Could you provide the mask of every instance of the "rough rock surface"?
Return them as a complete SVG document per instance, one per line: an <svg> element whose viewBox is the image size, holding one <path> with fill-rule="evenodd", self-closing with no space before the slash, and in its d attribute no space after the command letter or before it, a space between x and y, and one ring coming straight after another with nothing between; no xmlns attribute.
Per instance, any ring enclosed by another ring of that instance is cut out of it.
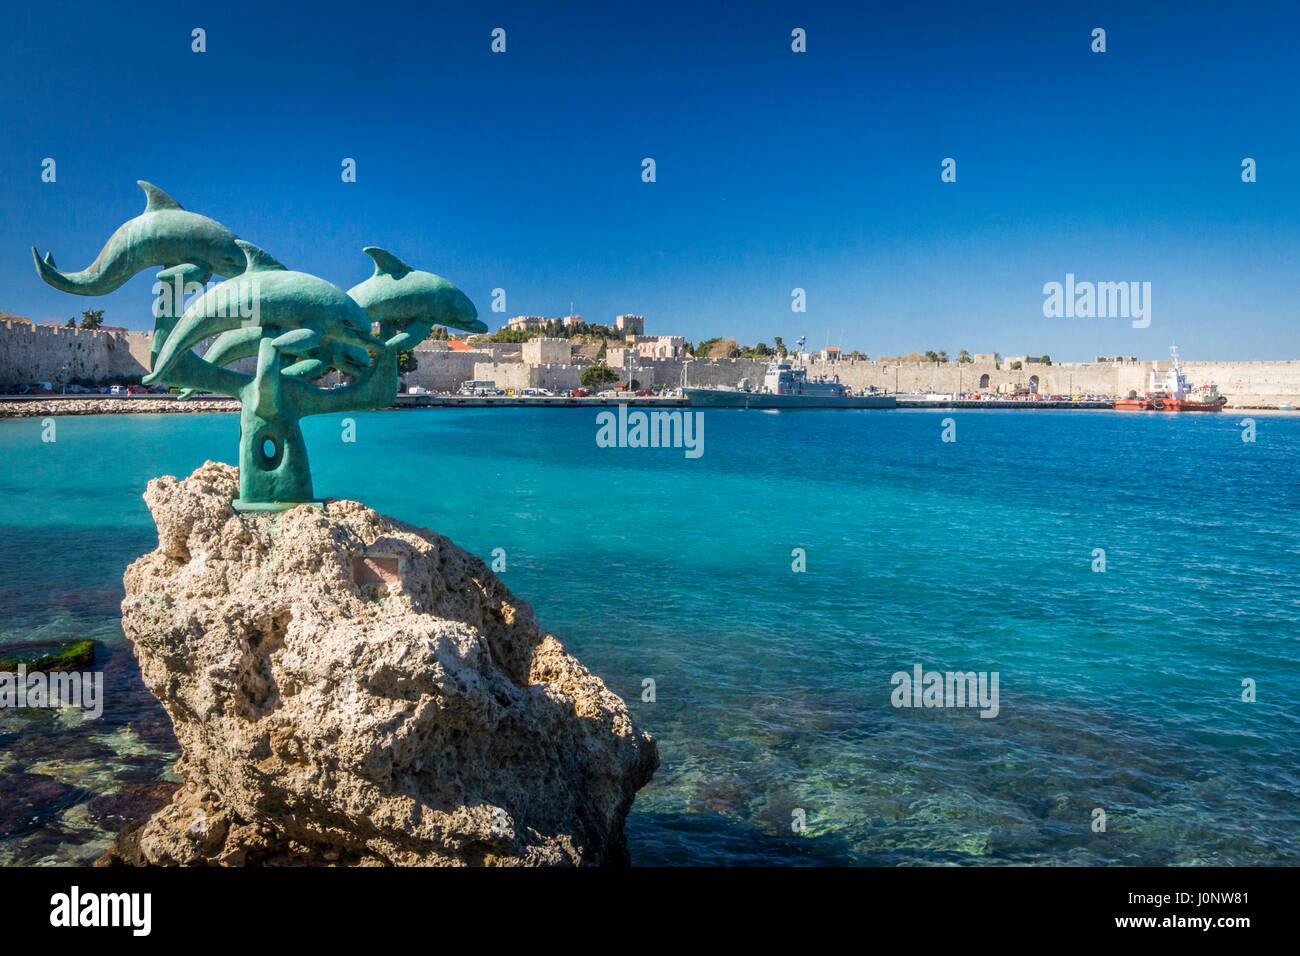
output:
<svg viewBox="0 0 1300 956"><path fill-rule="evenodd" d="M76 399L63 397L46 400L12 400L0 402L0 418L117 414L220 412L239 411L240 405L236 399L205 399L184 401L154 396Z"/></svg>
<svg viewBox="0 0 1300 956"><path fill-rule="evenodd" d="M622 827L636 792L659 764L654 739L634 727L625 704L539 625L530 606L516 599L484 563L440 535L395 521L356 502L339 500L276 514L237 514L230 505L237 489L237 469L209 461L185 481L166 476L151 481L144 496L159 530L159 548L128 567L122 625L134 645L146 686L162 702L173 723L182 753L177 769L184 782L172 801L132 834L130 856L144 863L247 865L611 864L628 860Z"/></svg>

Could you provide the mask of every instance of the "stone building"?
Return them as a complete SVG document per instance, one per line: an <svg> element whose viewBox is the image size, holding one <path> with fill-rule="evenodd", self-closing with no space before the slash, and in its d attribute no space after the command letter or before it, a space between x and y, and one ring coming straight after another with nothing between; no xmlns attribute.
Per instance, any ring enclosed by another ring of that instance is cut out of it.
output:
<svg viewBox="0 0 1300 956"><path fill-rule="evenodd" d="M521 358L524 363L537 365L546 364L569 364L571 357L571 342L567 339L559 338L539 337L530 340L522 344Z"/></svg>
<svg viewBox="0 0 1300 956"><path fill-rule="evenodd" d="M655 336L635 335L633 339L633 345L640 357L651 359L657 358L668 359L678 359L684 357L686 349L684 336Z"/></svg>
<svg viewBox="0 0 1300 956"><path fill-rule="evenodd" d="M549 321L546 317L538 316L517 316L508 320L507 327L512 330L519 330L528 331L540 328Z"/></svg>
<svg viewBox="0 0 1300 956"><path fill-rule="evenodd" d="M625 314L616 317L615 324L615 328L626 336L640 336L644 334L644 317L639 315Z"/></svg>

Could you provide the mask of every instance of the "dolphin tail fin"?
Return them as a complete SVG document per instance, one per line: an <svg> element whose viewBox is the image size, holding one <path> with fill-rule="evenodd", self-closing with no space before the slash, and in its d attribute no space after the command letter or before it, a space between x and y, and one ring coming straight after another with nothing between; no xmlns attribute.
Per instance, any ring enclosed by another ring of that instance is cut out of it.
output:
<svg viewBox="0 0 1300 956"><path fill-rule="evenodd" d="M65 276L54 264L53 255L48 252L44 260L33 245L32 253L38 274L47 284L61 291L74 293L80 291L76 285Z"/></svg>

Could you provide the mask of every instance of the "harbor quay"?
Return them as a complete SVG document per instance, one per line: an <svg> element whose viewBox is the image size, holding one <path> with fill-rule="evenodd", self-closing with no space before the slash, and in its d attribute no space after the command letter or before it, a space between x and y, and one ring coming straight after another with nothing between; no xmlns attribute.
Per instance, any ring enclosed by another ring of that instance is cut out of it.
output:
<svg viewBox="0 0 1300 956"><path fill-rule="evenodd" d="M582 375L598 363L610 370L609 389L675 391L684 388L734 388L741 382L761 383L769 358L697 358L688 353L683 337L633 334L624 345L607 347L560 338L536 338L520 343L428 339L413 350L415 368L400 375L399 407L436 407L467 404L559 406L592 403L590 397L565 395L582 389ZM1040 357L975 353L969 362L899 361L862 358L830 348L790 356L804 366L809 380L838 382L859 394L897 395L899 406L978 403L977 408L1041 406L1052 397L1069 401L1067 407L1085 407L1145 392L1152 369L1163 376L1170 367L1170 358L1098 357L1092 362L1043 362ZM115 328L91 330L39 324L15 317L0 321L0 387L47 382L56 393L63 382L137 380L149 372L152 333ZM1182 372L1194 383L1214 383L1230 408L1257 409L1300 407L1300 360L1182 361ZM490 383L499 396L457 396L466 382ZM552 391L553 396L527 395L526 391Z"/></svg>

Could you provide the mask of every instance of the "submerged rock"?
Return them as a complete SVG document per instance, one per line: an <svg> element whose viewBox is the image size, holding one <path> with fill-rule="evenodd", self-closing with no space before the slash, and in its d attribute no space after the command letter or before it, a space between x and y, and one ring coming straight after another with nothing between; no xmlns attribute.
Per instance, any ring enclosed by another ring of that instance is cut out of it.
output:
<svg viewBox="0 0 1300 956"><path fill-rule="evenodd" d="M26 645L14 645L0 649L0 673L15 672L21 665L28 673L69 671L92 663L95 655L95 643L92 639L56 643L48 642Z"/></svg>
<svg viewBox="0 0 1300 956"><path fill-rule="evenodd" d="M133 833L127 861L160 864L603 864L627 862L623 825L635 795L659 764L654 740L634 727L625 704L539 625L530 606L516 599L484 563L440 535L395 521L353 501L340 501L273 514L236 513L230 505L239 485L235 467L208 462L185 481L165 476L151 481L144 496L159 530L159 547L127 568L122 624L135 649L145 683L171 717L182 754L176 770L184 782L173 800Z"/></svg>

